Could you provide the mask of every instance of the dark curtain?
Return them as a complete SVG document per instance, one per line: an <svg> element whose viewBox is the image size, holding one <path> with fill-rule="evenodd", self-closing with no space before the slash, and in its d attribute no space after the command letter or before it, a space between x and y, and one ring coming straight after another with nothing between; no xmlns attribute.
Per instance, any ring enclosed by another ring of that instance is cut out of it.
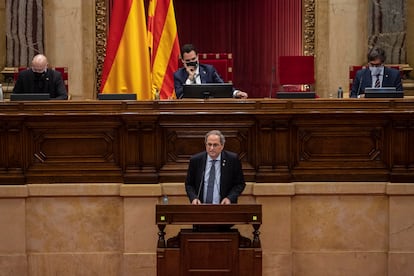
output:
<svg viewBox="0 0 414 276"><path fill-rule="evenodd" d="M249 93L249 97L269 97L271 89L276 92L279 85L277 67L278 69L278 56L283 55L302 55L302 5L301 0L210 0L206 1L198 0L174 0L174 4L180 44L193 43L197 48L199 52L233 52L234 64L234 86Z"/></svg>

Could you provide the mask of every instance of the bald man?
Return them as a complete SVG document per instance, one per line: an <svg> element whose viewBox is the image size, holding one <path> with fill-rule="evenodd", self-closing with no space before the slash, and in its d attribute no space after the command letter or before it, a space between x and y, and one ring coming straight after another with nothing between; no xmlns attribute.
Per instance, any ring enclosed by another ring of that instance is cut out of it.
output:
<svg viewBox="0 0 414 276"><path fill-rule="evenodd" d="M31 68L27 70L21 71L19 74L12 93L47 93L50 95L50 99L62 100L66 100L68 98L66 89L60 72L48 68L48 62L46 56L39 54L33 58Z"/></svg>

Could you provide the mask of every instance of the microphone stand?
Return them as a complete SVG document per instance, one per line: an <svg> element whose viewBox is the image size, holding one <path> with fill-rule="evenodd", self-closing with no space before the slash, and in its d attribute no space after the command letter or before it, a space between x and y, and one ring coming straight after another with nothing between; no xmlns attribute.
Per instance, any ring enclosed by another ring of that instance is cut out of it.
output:
<svg viewBox="0 0 414 276"><path fill-rule="evenodd" d="M273 80L275 71L274 65L273 67L272 65L271 74L270 85L269 98L272 98Z"/></svg>

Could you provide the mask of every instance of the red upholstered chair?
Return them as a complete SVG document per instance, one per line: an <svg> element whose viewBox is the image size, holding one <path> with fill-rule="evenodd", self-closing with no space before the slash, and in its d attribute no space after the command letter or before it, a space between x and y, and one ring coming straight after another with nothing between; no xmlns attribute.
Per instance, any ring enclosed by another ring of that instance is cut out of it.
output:
<svg viewBox="0 0 414 276"><path fill-rule="evenodd" d="M299 92L310 91L315 83L314 72L314 56L279 56L279 66L278 70L279 76L279 80L281 87L281 91L292 92Z"/></svg>
<svg viewBox="0 0 414 276"><path fill-rule="evenodd" d="M49 68L60 72L65 85L68 95L69 97L68 82L68 67L51 67ZM17 80L18 74L21 71L26 70L30 67L17 67L15 68L14 69L14 81L16 81Z"/></svg>
<svg viewBox="0 0 414 276"><path fill-rule="evenodd" d="M358 66L352 65L350 66L349 67L349 91L351 91L353 82L357 72L362 69L364 69L368 67L366 66ZM404 73L401 66L397 65L385 65L385 66L399 70L402 77L403 77Z"/></svg>
<svg viewBox="0 0 414 276"><path fill-rule="evenodd" d="M224 81L224 82L228 82L232 83L233 81L233 60L232 53L199 53L198 55L199 61L200 63L213 65L216 69L217 71Z"/></svg>

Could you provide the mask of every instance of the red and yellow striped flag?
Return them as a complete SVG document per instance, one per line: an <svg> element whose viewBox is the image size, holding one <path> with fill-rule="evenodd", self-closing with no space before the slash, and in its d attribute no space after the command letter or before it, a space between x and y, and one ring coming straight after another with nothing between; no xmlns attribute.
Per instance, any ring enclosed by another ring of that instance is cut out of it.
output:
<svg viewBox="0 0 414 276"><path fill-rule="evenodd" d="M151 52L151 72L152 92L154 99L159 95L159 99L164 99L175 98L173 74L178 68L178 62L180 51L173 4L173 0L150 0L148 14L148 35L149 45Z"/></svg>
<svg viewBox="0 0 414 276"><path fill-rule="evenodd" d="M142 0L118 0L114 2L111 18L107 47L102 76L101 89L101 93L137 93L137 100L144 100L151 99L150 72L150 63L147 45L147 33L144 4Z"/></svg>

